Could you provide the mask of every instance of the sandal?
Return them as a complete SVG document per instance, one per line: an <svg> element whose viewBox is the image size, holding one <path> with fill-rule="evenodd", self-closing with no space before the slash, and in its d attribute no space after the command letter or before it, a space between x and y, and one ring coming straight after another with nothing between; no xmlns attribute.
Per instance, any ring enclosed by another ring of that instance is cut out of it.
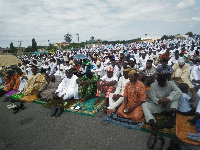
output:
<svg viewBox="0 0 200 150"><path fill-rule="evenodd" d="M165 142L165 140L163 136L159 136L159 138L158 136L153 147L153 150L162 150Z"/></svg>
<svg viewBox="0 0 200 150"><path fill-rule="evenodd" d="M154 146L156 139L157 135L154 133L152 133L149 138L147 143L147 147L150 148L152 148Z"/></svg>

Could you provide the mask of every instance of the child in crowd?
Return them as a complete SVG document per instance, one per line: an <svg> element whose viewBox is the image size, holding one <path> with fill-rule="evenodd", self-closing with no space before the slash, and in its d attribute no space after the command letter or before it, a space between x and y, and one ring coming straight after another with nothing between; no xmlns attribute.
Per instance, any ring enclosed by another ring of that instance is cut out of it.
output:
<svg viewBox="0 0 200 150"><path fill-rule="evenodd" d="M182 95L179 100L178 105L178 112L183 115L186 116L190 116L195 114L196 109L193 106L192 108L190 102L194 102L194 99L187 94L189 89L189 88L188 84L184 83L181 83L179 86L180 90L182 91Z"/></svg>

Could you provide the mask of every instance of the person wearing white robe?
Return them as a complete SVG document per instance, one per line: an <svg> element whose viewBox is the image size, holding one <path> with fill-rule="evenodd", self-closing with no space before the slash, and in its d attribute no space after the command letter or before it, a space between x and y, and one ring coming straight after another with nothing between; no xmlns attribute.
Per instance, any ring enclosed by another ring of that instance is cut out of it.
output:
<svg viewBox="0 0 200 150"><path fill-rule="evenodd" d="M120 106L124 100L123 94L124 96L124 90L127 82L129 82L128 73L129 73L129 69L124 69L123 72L123 76L121 76L118 82L118 85L115 92L114 93L110 93L109 98L109 107L107 107L108 109L107 113L108 111L108 113L113 110L115 111L116 107Z"/></svg>
<svg viewBox="0 0 200 150"><path fill-rule="evenodd" d="M67 70L66 71L66 76L59 85L57 90L56 91L55 95L57 95L57 96L62 98L64 100L69 99L73 97L75 98L73 99L77 99L79 98L78 95L78 83L77 85L76 80L79 78L75 75L73 75L73 70L71 69Z"/></svg>
<svg viewBox="0 0 200 150"><path fill-rule="evenodd" d="M91 71L100 76L100 78L104 76L105 72L103 65L103 63L102 63L98 60L96 63L95 69L94 67Z"/></svg>

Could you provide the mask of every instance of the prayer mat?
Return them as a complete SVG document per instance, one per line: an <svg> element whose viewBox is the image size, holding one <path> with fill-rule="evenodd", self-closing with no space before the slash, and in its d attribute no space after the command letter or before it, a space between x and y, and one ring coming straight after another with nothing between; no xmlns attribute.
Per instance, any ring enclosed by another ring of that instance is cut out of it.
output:
<svg viewBox="0 0 200 150"><path fill-rule="evenodd" d="M24 97L24 95L22 94L14 94L10 96L11 98L15 99L19 99Z"/></svg>
<svg viewBox="0 0 200 150"><path fill-rule="evenodd" d="M0 89L6 88L5 87L5 85L0 85Z"/></svg>
<svg viewBox="0 0 200 150"><path fill-rule="evenodd" d="M33 103L33 101L38 99L39 98L35 95L31 95L29 96L25 96L22 98L19 99L22 101Z"/></svg>
<svg viewBox="0 0 200 150"><path fill-rule="evenodd" d="M16 93L18 91L16 90L12 90L8 92L4 95L6 96L10 96Z"/></svg>
<svg viewBox="0 0 200 150"><path fill-rule="evenodd" d="M52 100L44 98L40 98L36 100L33 100L33 103L35 103L44 105Z"/></svg>
<svg viewBox="0 0 200 150"><path fill-rule="evenodd" d="M176 138L176 132L175 125L174 127L170 129L166 128L163 128L158 131L158 134L161 135L166 136L164 137L172 138L170 139ZM162 114L156 114L154 115L157 123L161 126L165 125L165 124L169 119L169 115L161 113ZM143 131L149 133L151 132L151 125L144 123L142 127L141 126L141 131Z"/></svg>
<svg viewBox="0 0 200 150"><path fill-rule="evenodd" d="M71 105L72 105L78 102L80 100L74 99L76 100L64 100L55 99L51 100L45 104L44 103L43 107L48 108L57 107L55 106L62 107L65 109L67 109L71 107Z"/></svg>
<svg viewBox="0 0 200 150"><path fill-rule="evenodd" d="M176 115L176 134L179 139L184 142L190 144L196 145L200 145L200 142L192 140L188 138L187 137L187 136L189 132L192 133L196 133L198 132L195 123L194 125L187 121L190 119L194 118L194 116L184 116L178 113Z"/></svg>
<svg viewBox="0 0 200 150"><path fill-rule="evenodd" d="M108 115L102 120L104 121L111 122L119 126L128 127L126 128L141 130L139 129L143 126L144 122L136 122L130 119L125 118L123 117L119 117L117 113L118 112L114 112L110 114L106 114Z"/></svg>
<svg viewBox="0 0 200 150"><path fill-rule="evenodd" d="M105 101L103 100L101 100L98 104L94 105L94 102L96 102L97 98L95 98L87 100L85 103L80 102L80 101L72 105L69 109L65 109L66 112L70 112L77 113L81 115L92 116L94 117L97 113L103 106ZM77 108L79 107L79 109L75 109Z"/></svg>

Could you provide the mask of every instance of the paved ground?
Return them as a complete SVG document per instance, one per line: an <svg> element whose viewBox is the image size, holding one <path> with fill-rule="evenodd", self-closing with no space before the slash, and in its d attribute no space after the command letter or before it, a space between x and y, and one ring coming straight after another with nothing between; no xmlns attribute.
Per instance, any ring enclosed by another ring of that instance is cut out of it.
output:
<svg viewBox="0 0 200 150"><path fill-rule="evenodd" d="M136 130L124 128L111 123L107 125L100 124L105 115L100 112L94 117L86 116L82 116L78 114L70 113L71 112L64 113L58 118L49 116L51 111L52 110L42 107L42 105L31 103L25 103L26 109L24 110L20 110L17 114L13 114L12 110L8 110L6 106L10 102L3 102L4 96L0 100L0 149L13 150L55 150L62 150L67 149L72 150L87 149L85 150L96 149L116 149L114 150L123 149L146 150L146 142L150 134ZM166 139L165 150L169 143L169 139L165 138Z"/></svg>
<svg viewBox="0 0 200 150"><path fill-rule="evenodd" d="M113 150L111 149L120 150L122 149L127 150L131 149L134 150L147 150L146 144L149 134L138 130L129 129L122 127L116 125L111 123L107 125L100 124L102 119L106 116L100 112L94 117L86 116L82 116L78 114L70 113L71 112L64 113L58 118L49 116L51 111L52 110L42 107L42 105L31 103L25 103L26 109L24 110L20 110L17 114L13 114L12 110L8 110L6 106L10 102L3 102L4 96L0 100L0 149L5 150L66 150L64 149L75 150L83 149L88 150L96 149ZM169 145L169 139L165 137L166 141L164 149L166 149Z"/></svg>

